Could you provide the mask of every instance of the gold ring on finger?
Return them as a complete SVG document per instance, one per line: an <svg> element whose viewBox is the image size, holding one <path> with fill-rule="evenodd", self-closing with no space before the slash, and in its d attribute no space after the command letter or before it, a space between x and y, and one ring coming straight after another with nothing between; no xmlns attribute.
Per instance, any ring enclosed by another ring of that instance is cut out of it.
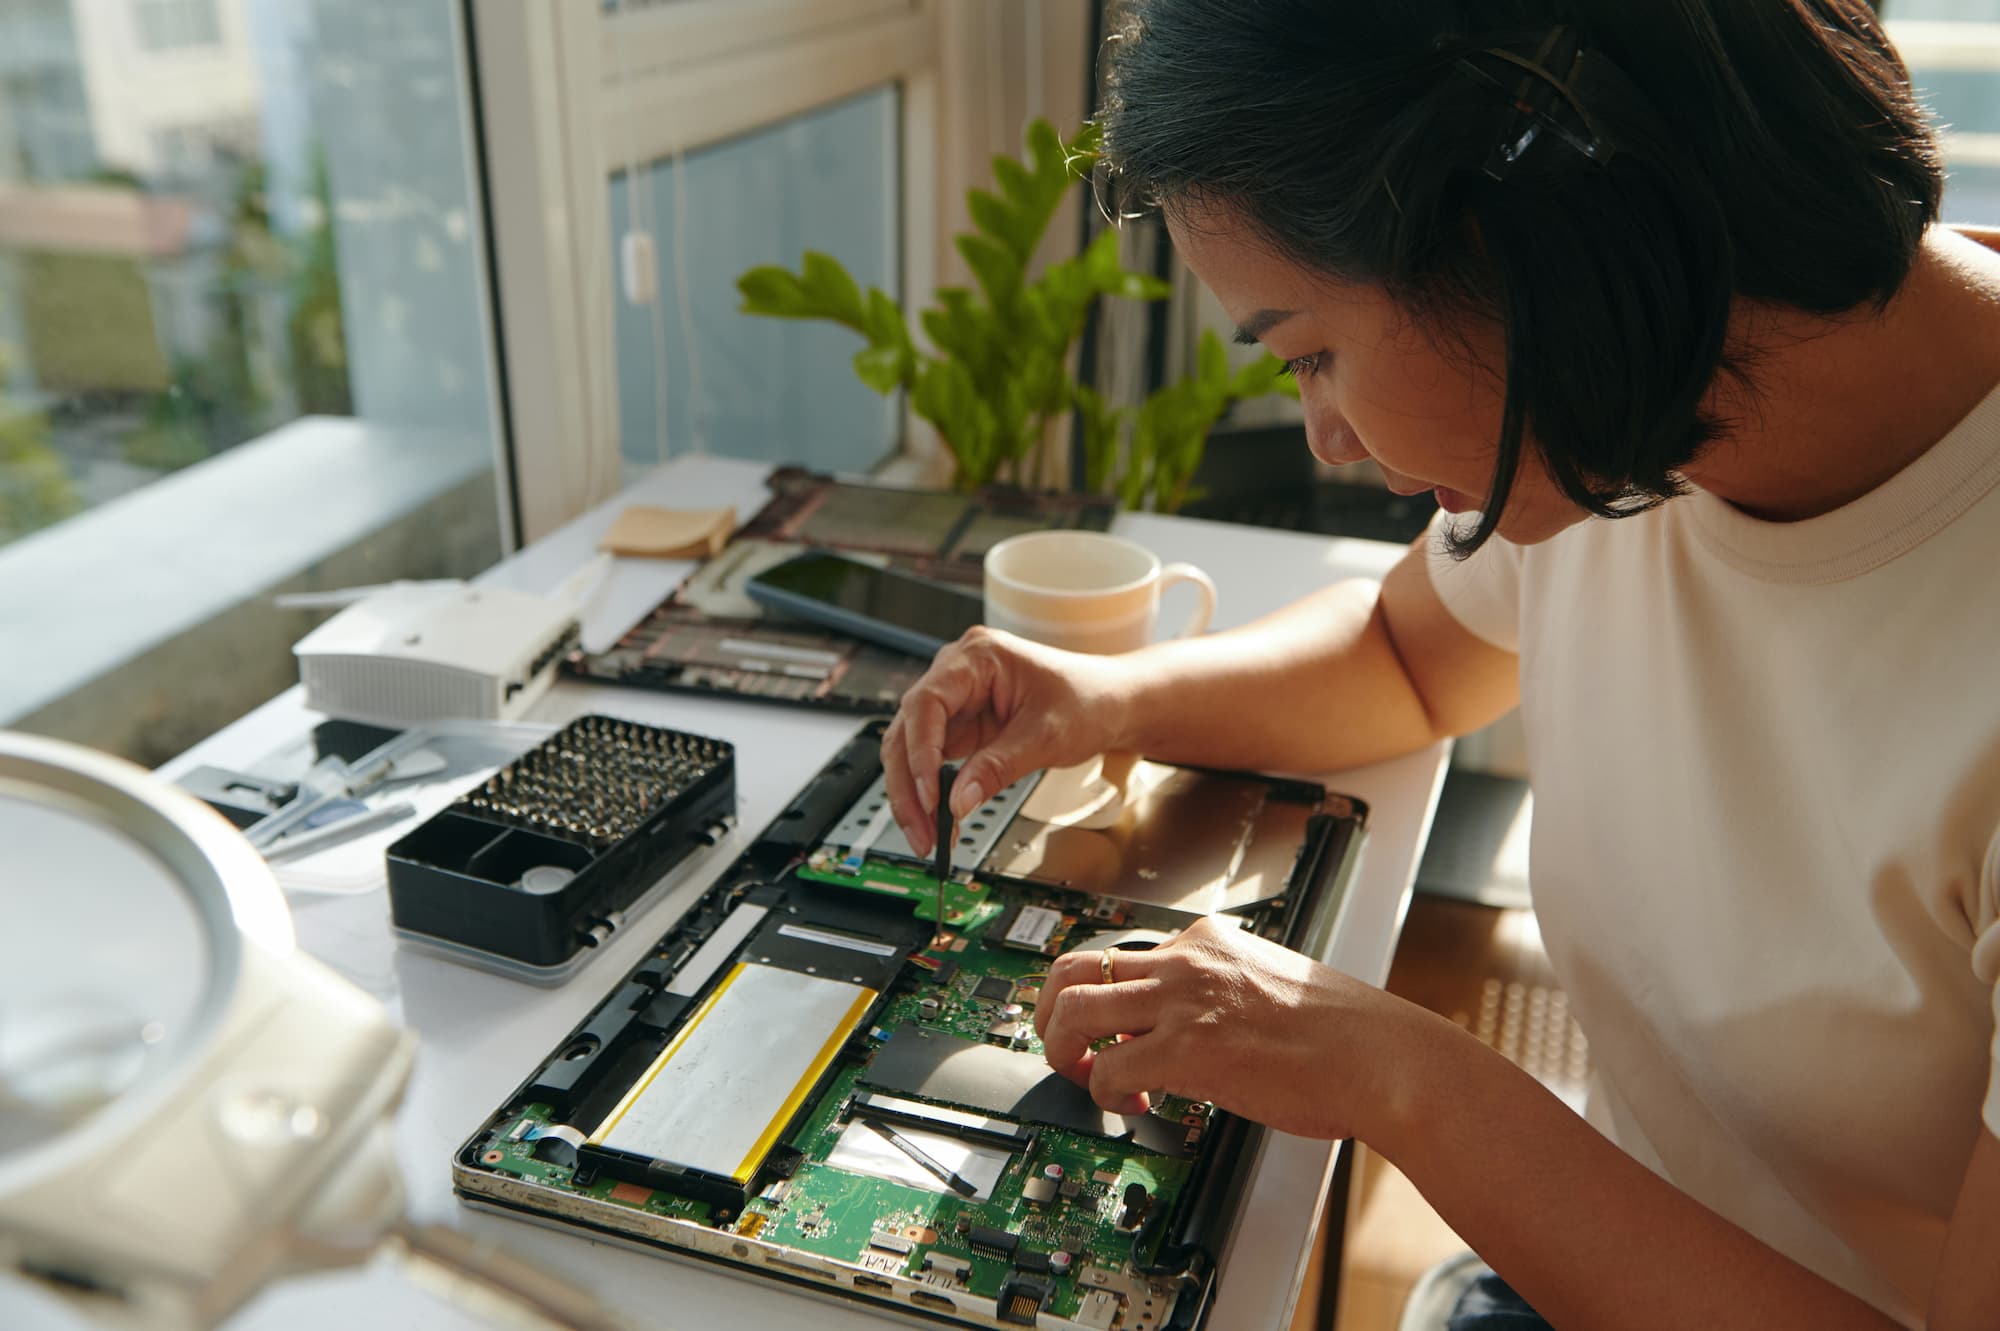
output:
<svg viewBox="0 0 2000 1331"><path fill-rule="evenodd" d="M1100 952L1100 965L1101 983L1108 985L1114 983L1114 965L1115 949L1107 948Z"/></svg>

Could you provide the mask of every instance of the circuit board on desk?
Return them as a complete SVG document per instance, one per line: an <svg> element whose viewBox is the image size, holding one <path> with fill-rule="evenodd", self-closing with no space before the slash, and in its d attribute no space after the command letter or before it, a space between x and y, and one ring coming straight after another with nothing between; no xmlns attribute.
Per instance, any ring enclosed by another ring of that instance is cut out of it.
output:
<svg viewBox="0 0 2000 1331"><path fill-rule="evenodd" d="M1232 901L1241 926L1292 944L1331 910L1357 845L1361 810L1312 786L1202 773L1134 809L1127 826L1089 832L1138 860L1172 844L1147 835L1175 798L1218 799L1234 813L1250 807L1245 782L1276 812L1236 820L1244 840L1224 857L1235 867L1286 864L1282 879L1257 883L1253 902L1216 883L1206 895L1172 887L1140 901L1010 874L1038 844L1043 862L1078 864L1074 848L1050 854L1047 833L1005 792L974 818L1000 827L973 838L943 885L882 825L876 726L852 743L457 1154L453 1178L466 1199L645 1242L886 1308L961 1325L1133 1331L1195 1327L1202 1317L1254 1130L1207 1105L1165 1097L1143 1116L1111 1117L1044 1063L1032 1020L1049 963L1069 948L1160 942L1195 916L1188 904ZM1304 829L1295 845L1256 847L1259 828L1269 838ZM1149 863L1128 863L1124 882L1148 883Z"/></svg>
<svg viewBox="0 0 2000 1331"><path fill-rule="evenodd" d="M785 466L767 478L772 498L740 527L723 551L696 570L615 644L599 652L573 651L564 669L583 678L649 690L701 693L864 714L892 714L901 696L922 674L929 661L814 625L773 617L744 590L755 575L811 549L834 549L929 579L977 589L986 550L1010 536L1047 529L1107 530L1117 506L1103 496L1034 492L996 485L973 493L913 490L846 480Z"/></svg>

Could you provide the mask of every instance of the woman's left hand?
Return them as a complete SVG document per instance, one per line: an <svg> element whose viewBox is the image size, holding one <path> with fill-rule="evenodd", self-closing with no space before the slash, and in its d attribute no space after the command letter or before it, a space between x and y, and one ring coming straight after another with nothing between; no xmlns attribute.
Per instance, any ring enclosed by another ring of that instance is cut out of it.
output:
<svg viewBox="0 0 2000 1331"><path fill-rule="evenodd" d="M1204 918L1159 949L1113 952L1112 983L1105 984L1101 951L1079 951L1057 958L1036 1003L1035 1023L1051 1067L1089 1089L1102 1109L1123 1114L1145 1112L1149 1090L1210 1102L1240 1116L1295 1134L1325 1140L1362 1133L1379 1071L1394 1061L1379 1055L1395 1040L1385 1029L1407 1004L1268 941Z"/></svg>

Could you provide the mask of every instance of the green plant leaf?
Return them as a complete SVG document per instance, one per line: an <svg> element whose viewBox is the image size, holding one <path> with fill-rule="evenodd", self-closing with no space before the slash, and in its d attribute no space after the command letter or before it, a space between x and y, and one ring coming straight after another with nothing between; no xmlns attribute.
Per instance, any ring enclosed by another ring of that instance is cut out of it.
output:
<svg viewBox="0 0 2000 1331"><path fill-rule="evenodd" d="M1100 233L1080 255L1053 263L1031 282L1026 268L1058 208L1101 152L1102 130L1088 123L1066 140L1045 120L1029 125L1021 158L995 158L993 189L971 191L967 201L975 229L955 239L978 288L942 287L918 317L928 351L918 352L906 312L878 287L863 292L836 259L807 251L797 273L771 266L752 269L737 280L745 312L776 317L825 319L853 329L868 341L853 361L856 377L879 393L906 387L913 411L938 429L959 462L961 485L983 485L1038 443L1050 418L1073 409L1078 413L1087 483L1133 507L1145 505L1169 511L1186 500L1212 425L1234 400L1275 391L1296 395L1297 387L1269 357L1231 372L1225 347L1211 335L1202 339L1191 377L1162 388L1137 408L1115 407L1072 378L1067 358L1099 297L1158 300L1172 295L1169 282L1122 266L1116 233Z"/></svg>
<svg viewBox="0 0 2000 1331"><path fill-rule="evenodd" d="M864 331L872 343L878 346L892 345L909 346L911 339L901 310L893 299L878 288L871 287L867 294L864 315Z"/></svg>
<svg viewBox="0 0 2000 1331"><path fill-rule="evenodd" d="M1123 268L1118 251L1118 234L1112 230L1105 230L1093 239L1080 258L1096 291L1134 300L1159 300L1172 295L1172 284L1162 279Z"/></svg>
<svg viewBox="0 0 2000 1331"><path fill-rule="evenodd" d="M1023 287L1015 312L1016 332L1012 345L1018 354L1024 356L1042 351L1053 345L1066 345L1051 306L1051 294L1044 283L1039 282Z"/></svg>
<svg viewBox="0 0 2000 1331"><path fill-rule="evenodd" d="M1118 497L1122 507L1133 510L1142 508L1153 479L1154 449L1143 416L1133 430L1131 445L1126 458L1126 469L1118 484Z"/></svg>
<svg viewBox="0 0 2000 1331"><path fill-rule="evenodd" d="M960 464L960 483L974 487L990 484L1001 460L994 440L993 411L981 400L966 366L957 360L929 361L919 371L910 397L913 411L936 426Z"/></svg>
<svg viewBox="0 0 2000 1331"><path fill-rule="evenodd" d="M1116 462L1121 433L1127 418L1127 413L1106 403L1102 396L1089 386L1077 384L1074 391L1075 404L1079 414L1081 433L1085 456L1085 485L1089 491L1101 493L1108 487Z"/></svg>
<svg viewBox="0 0 2000 1331"><path fill-rule="evenodd" d="M857 352L852 361L858 379L878 393L886 395L905 384L907 375L914 370L914 358L898 346L872 346Z"/></svg>
<svg viewBox="0 0 2000 1331"><path fill-rule="evenodd" d="M1037 117L1026 129L1026 144L1029 158L1037 174L1045 179L1058 176L1073 178L1069 168L1070 150L1048 119Z"/></svg>
<svg viewBox="0 0 2000 1331"><path fill-rule="evenodd" d="M963 319L955 317L945 309L932 309L923 312L920 317L925 332L931 342L939 351L964 359L968 353L967 325Z"/></svg>
<svg viewBox="0 0 2000 1331"><path fill-rule="evenodd" d="M1285 372L1285 363L1273 356L1266 355L1242 367L1231 382L1229 392L1233 398L1253 398L1275 391L1281 391L1280 386L1289 379Z"/></svg>
<svg viewBox="0 0 2000 1331"><path fill-rule="evenodd" d="M1000 391L989 399L993 405L995 440L1001 461L1014 462L1023 457L1035 440L1029 424L1033 418L1027 385L1018 377L1010 376L1000 387Z"/></svg>
<svg viewBox="0 0 2000 1331"><path fill-rule="evenodd" d="M1046 417L1066 409L1072 400L1071 382L1066 366L1056 356L1039 356L1024 362L1014 382L1018 385L1025 414Z"/></svg>
<svg viewBox="0 0 2000 1331"><path fill-rule="evenodd" d="M955 238L955 245L973 272L983 292L996 311L1004 310L1015 300L1022 282L1023 266L1020 260L998 243L982 235L963 234Z"/></svg>
<svg viewBox="0 0 2000 1331"><path fill-rule="evenodd" d="M1106 289L1107 293L1134 300L1147 301L1157 301L1167 299L1172 295L1173 289L1170 282L1150 275L1127 271L1122 273L1115 286Z"/></svg>
<svg viewBox="0 0 2000 1331"><path fill-rule="evenodd" d="M1038 118L1026 130L1026 156L1020 163L1001 155L993 159L993 174L1005 202L1014 213L1002 233L1006 246L1024 262L1038 247L1056 208L1079 179L1070 167L1074 153L1047 120ZM984 205L974 203L976 222ZM980 222L988 231L996 229Z"/></svg>
<svg viewBox="0 0 2000 1331"><path fill-rule="evenodd" d="M1105 285L1114 282L1123 272L1118 251L1119 235L1115 229L1105 229L1093 238L1080 255L1079 260L1094 283Z"/></svg>
<svg viewBox="0 0 2000 1331"><path fill-rule="evenodd" d="M737 287L744 300L743 312L776 317L829 319L867 335L866 315L860 290L846 270L828 255L809 251L803 256L801 272L798 276L780 267L769 266L756 268L738 278Z"/></svg>
<svg viewBox="0 0 2000 1331"><path fill-rule="evenodd" d="M828 311L828 316L857 329L864 326L865 316L860 289L844 267L829 255L815 251L806 251L802 259L801 280L808 293Z"/></svg>
<svg viewBox="0 0 2000 1331"><path fill-rule="evenodd" d="M976 383L997 382L1002 376L1003 357L1000 333L992 312L974 302L970 293L961 288L943 288L939 290L940 306L924 312L921 318L926 333L939 351L963 361Z"/></svg>
<svg viewBox="0 0 2000 1331"><path fill-rule="evenodd" d="M1037 283L1022 295L1024 316L1040 318L1039 339L1043 344L1064 351L1081 333L1087 321L1095 290L1083 265L1076 260L1066 260L1048 268Z"/></svg>
<svg viewBox="0 0 2000 1331"><path fill-rule="evenodd" d="M1200 339L1197 358L1197 373L1199 381L1219 392L1225 391L1229 382L1230 374L1227 351L1217 334L1211 329L1205 329Z"/></svg>
<svg viewBox="0 0 2000 1331"><path fill-rule="evenodd" d="M993 163L996 183L1004 199L1017 209L1023 208L1037 197L1036 185L1029 171L1016 160L999 156Z"/></svg>
<svg viewBox="0 0 2000 1331"><path fill-rule="evenodd" d="M970 212L976 225L1003 245L1024 265L1032 254L1040 235L1032 232L1019 210L987 191L973 190L967 195Z"/></svg>
<svg viewBox="0 0 2000 1331"><path fill-rule="evenodd" d="M1178 442L1183 439L1200 396L1199 382L1185 379L1159 389L1142 404L1136 415L1128 461L1128 470L1121 487L1121 501L1129 508L1145 507L1150 497L1153 507L1159 508L1162 496L1179 482L1175 467L1185 455Z"/></svg>
<svg viewBox="0 0 2000 1331"><path fill-rule="evenodd" d="M797 278L787 270L777 266L763 266L750 270L738 278L737 287L743 299L742 312L757 315L792 318L829 317L814 307Z"/></svg>

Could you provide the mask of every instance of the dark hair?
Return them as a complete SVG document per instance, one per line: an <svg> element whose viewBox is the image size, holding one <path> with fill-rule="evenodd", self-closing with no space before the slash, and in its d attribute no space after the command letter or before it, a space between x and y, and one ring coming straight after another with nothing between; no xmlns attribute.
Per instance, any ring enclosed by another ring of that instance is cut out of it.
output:
<svg viewBox="0 0 2000 1331"><path fill-rule="evenodd" d="M1106 153L1122 195L1177 211L1220 202L1238 211L1282 256L1343 281L1378 284L1418 317L1477 311L1505 324L1506 399L1496 472L1480 529L1452 542L1465 555L1493 534L1530 438L1565 494L1599 517L1628 516L1682 492L1678 474L1724 427L1702 409L1719 370L1743 376L1724 344L1736 296L1827 314L1888 302L1906 278L1925 228L1937 218L1943 177L1934 133L1901 62L1865 0L1130 0L1107 49ZM1581 50L1597 77L1573 84L1584 116L1552 90L1564 80L1523 75L1549 53L1552 32ZM1531 125L1513 95L1527 76L1543 100L1545 134L1502 171L1495 153ZM1607 151L1596 161L1578 148L1594 138Z"/></svg>

